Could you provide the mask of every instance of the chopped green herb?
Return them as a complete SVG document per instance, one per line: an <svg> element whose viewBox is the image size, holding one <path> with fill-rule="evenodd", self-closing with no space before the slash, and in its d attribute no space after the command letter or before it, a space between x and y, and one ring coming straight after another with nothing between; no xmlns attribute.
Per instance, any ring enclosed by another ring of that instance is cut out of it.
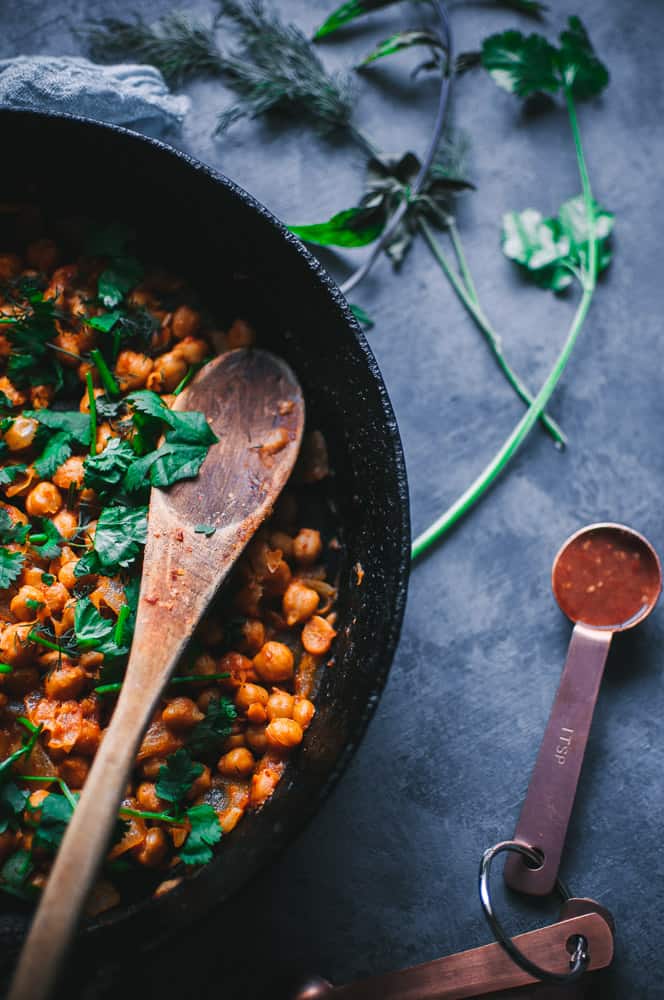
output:
<svg viewBox="0 0 664 1000"><path fill-rule="evenodd" d="M39 823L35 833L33 842L34 846L43 848L54 854L61 842L68 824L74 811L71 803L65 795L51 793L36 807L27 807L40 812Z"/></svg>
<svg viewBox="0 0 664 1000"><path fill-rule="evenodd" d="M211 849L222 838L222 831L217 814L211 805L204 803L188 809L186 815L190 823L190 831L184 844L179 851L180 860L188 865L200 865L208 863L212 859L213 853Z"/></svg>
<svg viewBox="0 0 664 1000"><path fill-rule="evenodd" d="M107 491L121 482L125 474L131 465L136 459L135 453L129 442L120 437L110 438L103 451L96 455L91 455L84 460L84 484L100 493Z"/></svg>
<svg viewBox="0 0 664 1000"><path fill-rule="evenodd" d="M93 549L84 554L76 564L75 575L80 577L97 571L111 576L121 568L127 568L135 562L147 540L147 507L143 506L133 508L118 504L104 508L98 520L95 533Z"/></svg>
<svg viewBox="0 0 664 1000"><path fill-rule="evenodd" d="M91 351L90 357L98 371L102 383L109 396L116 397L120 394L120 389L114 376L108 366L100 350L96 348Z"/></svg>
<svg viewBox="0 0 664 1000"><path fill-rule="evenodd" d="M0 547L0 590L4 590L17 580L21 573L24 564L25 558L24 554L20 552L11 552L8 548Z"/></svg>
<svg viewBox="0 0 664 1000"><path fill-rule="evenodd" d="M33 869L31 853L23 848L12 854L5 862L0 870L0 885L3 890L22 899L32 899L34 894L29 891L27 881Z"/></svg>
<svg viewBox="0 0 664 1000"><path fill-rule="evenodd" d="M217 700L211 701L204 719L199 722L193 729L188 741L188 748L194 756L214 754L230 734L233 720L238 716L235 707L230 699L222 696Z"/></svg>
<svg viewBox="0 0 664 1000"><path fill-rule="evenodd" d="M41 576L41 582L47 586L51 586L52 584L56 582L56 576L50 573L44 572Z"/></svg>
<svg viewBox="0 0 664 1000"><path fill-rule="evenodd" d="M193 761L187 749L181 748L168 757L165 764L160 767L156 784L156 792L159 797L173 804L177 813L179 813L183 800L194 782L203 772L203 765Z"/></svg>
<svg viewBox="0 0 664 1000"><path fill-rule="evenodd" d="M214 525L204 524L195 525L194 532L203 534L207 537L214 535L217 529Z"/></svg>

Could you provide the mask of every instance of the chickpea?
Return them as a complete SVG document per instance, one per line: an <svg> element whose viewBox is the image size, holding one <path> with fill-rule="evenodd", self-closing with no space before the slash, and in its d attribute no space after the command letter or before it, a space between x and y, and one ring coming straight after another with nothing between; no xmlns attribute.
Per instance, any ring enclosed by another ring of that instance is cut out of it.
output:
<svg viewBox="0 0 664 1000"><path fill-rule="evenodd" d="M311 722L315 713L315 706L311 701L305 698L295 697L294 702L292 716L293 720L297 722L303 730L307 729Z"/></svg>
<svg viewBox="0 0 664 1000"><path fill-rule="evenodd" d="M38 688L40 679L38 670L35 667L29 666L14 667L12 674L8 675L6 679L6 689L10 694L18 697L22 697Z"/></svg>
<svg viewBox="0 0 664 1000"><path fill-rule="evenodd" d="M22 586L10 602L10 611L19 621L32 621L36 620L38 608L29 606L27 601L36 602L43 607L44 603L44 595L42 591L32 586Z"/></svg>
<svg viewBox="0 0 664 1000"><path fill-rule="evenodd" d="M243 623L241 630L242 634L241 647L241 651L250 655L255 655L261 648L265 642L265 628L261 619L249 618Z"/></svg>
<svg viewBox="0 0 664 1000"><path fill-rule="evenodd" d="M57 581L45 589L44 596L49 612L54 613L62 612L70 598L69 590L59 581Z"/></svg>
<svg viewBox="0 0 664 1000"><path fill-rule="evenodd" d="M198 708L195 702L190 698L181 696L175 698L166 705L162 712L162 719L169 729L176 730L189 730L204 718L203 714Z"/></svg>
<svg viewBox="0 0 664 1000"><path fill-rule="evenodd" d="M322 542L320 532L314 529L309 529L305 528L300 530L293 541L293 553L296 561L302 565L312 565L318 561L322 553Z"/></svg>
<svg viewBox="0 0 664 1000"><path fill-rule="evenodd" d="M217 673L216 663L213 657L209 653L205 653L198 656L194 662L192 672L197 675L204 676Z"/></svg>
<svg viewBox="0 0 664 1000"><path fill-rule="evenodd" d="M276 718L266 727L266 736L268 744L276 749L289 749L299 744L303 738L303 731L300 725L292 719L286 718Z"/></svg>
<svg viewBox="0 0 664 1000"><path fill-rule="evenodd" d="M251 752L245 748L236 748L223 755L218 762L217 767L218 771L225 777L230 778L245 778L249 776L253 770L255 764L255 760Z"/></svg>
<svg viewBox="0 0 664 1000"><path fill-rule="evenodd" d="M207 687L198 696L196 703L198 708L205 714L208 712L210 705L213 701L218 701L220 697L220 690L216 687Z"/></svg>
<svg viewBox="0 0 664 1000"><path fill-rule="evenodd" d="M202 362L206 356L210 353L208 345L206 341L202 339L191 337L186 337L178 342L173 349L173 354L182 358L190 365L198 364Z"/></svg>
<svg viewBox="0 0 664 1000"><path fill-rule="evenodd" d="M160 353L166 350L170 345L172 341L172 333L170 325L171 316L168 313L164 318L159 328L152 333L150 339L150 350L154 353Z"/></svg>
<svg viewBox="0 0 664 1000"><path fill-rule="evenodd" d="M74 512L64 508L51 518L53 523L61 535L66 539L70 539L77 533L78 527L78 518ZM75 584L76 580L70 585L68 585L70 590Z"/></svg>
<svg viewBox="0 0 664 1000"><path fill-rule="evenodd" d="M80 413L90 413L90 407L89 398L87 390L82 397L79 406ZM95 398L98 398L105 395L105 390L100 387L93 390ZM96 371L96 367L91 365L89 371ZM81 380L85 382L85 376L86 372L83 372Z"/></svg>
<svg viewBox="0 0 664 1000"><path fill-rule="evenodd" d="M30 399L33 409L40 409L49 407L54 397L55 392L53 386L47 385L38 385L29 387Z"/></svg>
<svg viewBox="0 0 664 1000"><path fill-rule="evenodd" d="M107 421L97 427L96 448L98 454L104 451L110 439L114 437L118 436Z"/></svg>
<svg viewBox="0 0 664 1000"><path fill-rule="evenodd" d="M276 427L267 433L260 450L262 455L272 455L277 453L287 446L290 441L289 433L285 427Z"/></svg>
<svg viewBox="0 0 664 1000"><path fill-rule="evenodd" d="M128 297L129 304L138 308L149 308L158 306L158 301L153 293L144 286L139 286L132 290Z"/></svg>
<svg viewBox="0 0 664 1000"><path fill-rule="evenodd" d="M186 797L191 801L207 793L211 786L211 773L210 769L207 765L203 765L203 771L194 781Z"/></svg>
<svg viewBox="0 0 664 1000"><path fill-rule="evenodd" d="M293 555L293 551L294 539L289 535L282 531L275 531L271 533L269 541L272 548L281 550L283 556L287 559L292 559Z"/></svg>
<svg viewBox="0 0 664 1000"><path fill-rule="evenodd" d="M72 753L61 762L58 767L58 774L68 785L75 789L82 788L90 769L90 762L84 757Z"/></svg>
<svg viewBox="0 0 664 1000"><path fill-rule="evenodd" d="M11 624L5 627L0 635L0 662L5 662L13 666L17 667L30 660L34 646L28 641L28 635L32 627L31 625ZM8 680L11 680L13 675L9 675Z"/></svg>
<svg viewBox="0 0 664 1000"><path fill-rule="evenodd" d="M200 326L201 318L199 313L187 305L181 305L175 311L172 316L171 325L174 337L178 340L182 340L187 337L193 337L196 333Z"/></svg>
<svg viewBox="0 0 664 1000"><path fill-rule="evenodd" d="M55 267L58 257L58 249L56 243L50 239L42 238L29 244L26 249L26 259L28 264L40 271L50 273Z"/></svg>
<svg viewBox="0 0 664 1000"><path fill-rule="evenodd" d="M57 469L52 478L54 484L62 490L66 491L73 483L78 489L82 488L84 479L84 458L80 456L71 456Z"/></svg>
<svg viewBox="0 0 664 1000"><path fill-rule="evenodd" d="M93 673L103 664L104 656L101 652L90 650L81 654L79 658L79 664L88 674Z"/></svg>
<svg viewBox="0 0 664 1000"><path fill-rule="evenodd" d="M4 435L5 442L10 451L14 452L22 450L30 446L33 442L37 430L38 424L36 420L19 415L14 420L12 424L7 430Z"/></svg>
<svg viewBox="0 0 664 1000"><path fill-rule="evenodd" d="M319 604L319 594L315 591L296 579L290 583L282 598L282 608L286 623L290 626L304 622L314 614Z"/></svg>
<svg viewBox="0 0 664 1000"><path fill-rule="evenodd" d="M137 787L136 796L140 809L153 812L159 812L164 810L165 802L157 795L155 783L150 782L143 782Z"/></svg>
<svg viewBox="0 0 664 1000"><path fill-rule="evenodd" d="M236 319L231 326L227 333L227 342L229 350L230 349L251 347L255 341L255 332L251 326L244 320L240 319Z"/></svg>
<svg viewBox="0 0 664 1000"><path fill-rule="evenodd" d="M52 483L46 481L38 484L27 494L25 505L26 511L29 516L46 516L56 514L62 506L63 502L62 496L59 489Z"/></svg>
<svg viewBox="0 0 664 1000"><path fill-rule="evenodd" d="M59 669L55 670L47 676L44 686L46 695L50 699L64 701L75 698L81 693L88 681L85 671L80 666L64 665Z"/></svg>
<svg viewBox="0 0 664 1000"><path fill-rule="evenodd" d="M135 856L139 863L149 868L159 867L164 861L168 852L168 843L166 835L162 829L158 827L152 827L147 832L145 839L141 845L134 849Z"/></svg>
<svg viewBox="0 0 664 1000"><path fill-rule="evenodd" d="M122 391L128 391L144 387L153 369L154 364L152 359L143 354L129 350L125 350L119 353L116 363L115 370Z"/></svg>
<svg viewBox="0 0 664 1000"><path fill-rule="evenodd" d="M158 779L160 768L166 764L165 759L157 757L152 757L142 761L142 773L147 780L155 781Z"/></svg>
<svg viewBox="0 0 664 1000"><path fill-rule="evenodd" d="M255 727L250 725L246 730L245 737L246 742L249 746L256 754L260 754L264 753L268 746L266 732L266 728L262 726Z"/></svg>
<svg viewBox="0 0 664 1000"><path fill-rule="evenodd" d="M253 660L253 665L262 680L272 683L290 679L293 674L294 659L291 650L282 643L268 640Z"/></svg>
<svg viewBox="0 0 664 1000"><path fill-rule="evenodd" d="M251 660L239 652L232 651L225 654L218 663L218 672L223 673L230 673L229 683L234 686L238 686L248 681L253 681L257 679L254 665Z"/></svg>
<svg viewBox="0 0 664 1000"><path fill-rule="evenodd" d="M23 814L23 821L29 826L38 826L41 821L41 812L40 808L45 800L49 795L48 789L37 789L30 794L28 800L29 808L26 808Z"/></svg>
<svg viewBox="0 0 664 1000"><path fill-rule="evenodd" d="M248 707L246 714L248 722L252 725L257 725L264 724L267 720L267 715L266 708L258 703L254 703Z"/></svg>
<svg viewBox="0 0 664 1000"><path fill-rule="evenodd" d="M98 749L102 739L102 733L100 725L97 721L90 719L82 719L81 728L75 744L75 748L77 752L85 756L94 756Z"/></svg>
<svg viewBox="0 0 664 1000"><path fill-rule="evenodd" d="M263 594L263 586L255 580L250 580L236 595L234 601L234 606L239 613L248 616L256 618L260 613L260 604Z"/></svg>
<svg viewBox="0 0 664 1000"><path fill-rule="evenodd" d="M67 367L77 368L82 360L82 355L86 354L94 347L96 340L96 333L92 327L84 327L77 332L63 328L52 340L61 350L57 352L58 360Z"/></svg>
<svg viewBox="0 0 664 1000"><path fill-rule="evenodd" d="M269 695L265 688L255 684L249 683L244 683L238 689L235 698L236 707L241 711L245 711L253 704L258 704L265 706L268 702Z"/></svg>
<svg viewBox="0 0 664 1000"><path fill-rule="evenodd" d="M267 717L271 721L277 718L291 718L293 714L294 701L294 697L286 691L274 688L267 704Z"/></svg>
<svg viewBox="0 0 664 1000"><path fill-rule="evenodd" d="M288 587L291 580L291 572L287 562L282 559L280 559L275 568L263 581L264 590L267 595L276 597L284 594Z"/></svg>
<svg viewBox="0 0 664 1000"><path fill-rule="evenodd" d="M186 373L188 367L185 360L172 351L158 357L154 364L154 369L147 379L147 388L157 392L170 392L175 389Z"/></svg>
<svg viewBox="0 0 664 1000"><path fill-rule="evenodd" d="M320 655L324 654L328 651L335 636L336 632L330 624L323 618L319 616L313 616L305 625L302 631L302 643L306 652L315 655Z"/></svg>
<svg viewBox="0 0 664 1000"><path fill-rule="evenodd" d="M15 387L8 377L4 376L0 376L0 391L4 393L8 398L13 407L23 406L26 402L27 397L24 392Z"/></svg>

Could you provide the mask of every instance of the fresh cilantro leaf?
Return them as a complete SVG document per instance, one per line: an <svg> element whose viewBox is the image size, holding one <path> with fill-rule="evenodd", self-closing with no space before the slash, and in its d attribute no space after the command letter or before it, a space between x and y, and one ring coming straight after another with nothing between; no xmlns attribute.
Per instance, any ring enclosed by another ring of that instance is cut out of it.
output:
<svg viewBox="0 0 664 1000"><path fill-rule="evenodd" d="M56 526L51 520L45 518L41 520L41 525L39 533L47 536L43 543L36 545L31 543L34 550L42 558L51 560L57 558L61 553L60 545L65 541Z"/></svg>
<svg viewBox="0 0 664 1000"><path fill-rule="evenodd" d="M524 36L521 32L513 30L491 36L484 41L482 48L482 63L499 86L521 98L537 93L557 94L564 87L574 98L585 99L597 96L609 83L609 72L595 53L584 25L578 17L571 17L565 30L559 36L560 48L555 47L539 34Z"/></svg>
<svg viewBox="0 0 664 1000"><path fill-rule="evenodd" d="M0 590L5 590L20 577L25 558L24 554L20 552L12 552L6 548L0 546Z"/></svg>
<svg viewBox="0 0 664 1000"><path fill-rule="evenodd" d="M509 30L500 34L493 35L484 40L482 47L482 63L499 86L511 93L523 98L542 92L554 94L558 93L561 84L558 67L557 50L543 36L536 34L525 36L517 30Z"/></svg>
<svg viewBox="0 0 664 1000"><path fill-rule="evenodd" d="M100 274L98 281L98 296L103 305L112 310L121 303L127 293L141 281L143 274L143 268L139 261L132 257L117 257L112 260L111 265Z"/></svg>
<svg viewBox="0 0 664 1000"><path fill-rule="evenodd" d="M66 431L61 431L52 435L38 459L34 463L34 468L40 478L49 479L54 473L72 454L72 438Z"/></svg>
<svg viewBox="0 0 664 1000"><path fill-rule="evenodd" d="M0 409L13 410L13 405L11 401L4 391L0 391Z"/></svg>
<svg viewBox="0 0 664 1000"><path fill-rule="evenodd" d="M63 378L61 365L52 355L48 345L58 333L55 325L56 311L53 301L44 301L41 291L30 296L30 305L21 316L11 318L10 322L3 331L12 344L12 353L7 364L7 374L16 385L23 386L44 383L55 384L56 388L61 387Z"/></svg>
<svg viewBox="0 0 664 1000"><path fill-rule="evenodd" d="M559 61L564 80L575 98L583 100L597 96L609 83L609 73L606 67L598 58L593 48L586 30L579 17L571 16L568 22L568 28L560 34L560 52Z"/></svg>
<svg viewBox="0 0 664 1000"><path fill-rule="evenodd" d="M107 490L121 481L125 473L136 457L132 447L129 443L121 438L111 438L104 449L99 454L87 457L84 462L84 485L100 492Z"/></svg>
<svg viewBox="0 0 664 1000"><path fill-rule="evenodd" d="M539 285L557 292L562 291L570 285L575 275L588 268L589 240L589 229L583 197L578 196L562 204L557 217L544 219L540 213L531 209L518 213L508 213L503 219L503 250L506 255L524 268ZM595 232L598 243L598 272L607 267L612 257L607 242L613 225L614 215L594 202Z"/></svg>
<svg viewBox="0 0 664 1000"><path fill-rule="evenodd" d="M30 610L37 611L45 606L43 601L39 601L31 598L27 598L25 603Z"/></svg>
<svg viewBox="0 0 664 1000"><path fill-rule="evenodd" d="M44 409L22 411L24 416L35 420L52 430L66 433L72 439L86 447L90 445L90 416L76 411L61 411Z"/></svg>
<svg viewBox="0 0 664 1000"><path fill-rule="evenodd" d="M166 420L166 414L170 412L158 394L150 390L140 390L127 395L126 400L133 406L135 410L159 420Z"/></svg>
<svg viewBox="0 0 664 1000"><path fill-rule="evenodd" d="M4 891L23 899L31 899L33 894L29 892L26 883L33 869L30 851L22 849L12 854L5 862L0 870L0 886Z"/></svg>
<svg viewBox="0 0 664 1000"><path fill-rule="evenodd" d="M41 576L41 581L47 586L51 586L57 580L56 576L50 573L44 572Z"/></svg>
<svg viewBox="0 0 664 1000"><path fill-rule="evenodd" d="M35 847L41 847L53 853L57 851L65 832L67 826L73 814L73 808L66 796L54 793L50 793L34 810L40 812L40 821L34 836L33 843Z"/></svg>
<svg viewBox="0 0 664 1000"><path fill-rule="evenodd" d="M341 211L325 222L305 225L289 225L290 230L304 241L312 244L326 246L357 247L364 246L375 241L381 233L385 225L385 216L381 206L373 207L360 206Z"/></svg>
<svg viewBox="0 0 664 1000"><path fill-rule="evenodd" d="M141 390L128 395L126 399L139 412L167 424L171 430L167 435L167 440L183 444L202 445L210 445L216 443L218 439L210 427L204 414L198 411L178 411L170 409L157 394L149 390Z"/></svg>
<svg viewBox="0 0 664 1000"><path fill-rule="evenodd" d="M76 566L75 575L80 576L96 572L111 574L122 568L127 568L137 559L147 540L147 507L143 506L133 508L120 505L105 507L98 520L93 549L80 558Z"/></svg>
<svg viewBox="0 0 664 1000"><path fill-rule="evenodd" d="M0 543L5 545L15 542L20 544L24 543L26 538L30 531L30 525L18 522L14 522L6 510L0 508Z"/></svg>
<svg viewBox="0 0 664 1000"><path fill-rule="evenodd" d="M125 480L125 488L131 493L146 484L146 475L151 486L165 487L183 479L196 477L207 454L207 447L179 444L166 442L156 450L135 461L128 471Z"/></svg>
<svg viewBox="0 0 664 1000"><path fill-rule="evenodd" d="M194 527L194 532L202 534L209 538L214 535L217 529L214 525L204 524L199 524Z"/></svg>
<svg viewBox="0 0 664 1000"><path fill-rule="evenodd" d="M213 858L212 846L220 841L223 833L216 813L212 806L204 803L190 808L186 814L191 826L190 831L184 844L179 851L179 855L182 862L188 865L200 865L208 863Z"/></svg>
<svg viewBox="0 0 664 1000"><path fill-rule="evenodd" d="M159 797L169 802L174 803L178 812L184 798L189 791L193 783L203 772L203 765L193 761L186 749L181 748L167 757L166 764L160 767L156 784L156 792Z"/></svg>
<svg viewBox="0 0 664 1000"><path fill-rule="evenodd" d="M0 833L4 833L8 829L17 829L20 824L21 817L29 797L29 793L20 789L14 782L9 781L0 786Z"/></svg>
<svg viewBox="0 0 664 1000"><path fill-rule="evenodd" d="M119 320L123 314L121 310L115 310L98 316L86 318L86 323L94 329L106 333L110 331Z"/></svg>
<svg viewBox="0 0 664 1000"><path fill-rule="evenodd" d="M22 473L26 471L27 467L25 464L19 464L0 468L0 486L5 486L11 484Z"/></svg>
<svg viewBox="0 0 664 1000"><path fill-rule="evenodd" d="M217 700L211 701L206 715L193 729L188 742L188 748L194 756L207 755L217 751L230 734L233 720L238 716L234 704L227 698L222 696Z"/></svg>

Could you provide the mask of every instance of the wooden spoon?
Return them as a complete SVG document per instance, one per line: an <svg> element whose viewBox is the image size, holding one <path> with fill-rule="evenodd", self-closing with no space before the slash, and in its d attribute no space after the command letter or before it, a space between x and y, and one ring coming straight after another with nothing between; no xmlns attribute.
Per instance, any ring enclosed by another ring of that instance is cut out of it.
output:
<svg viewBox="0 0 664 1000"><path fill-rule="evenodd" d="M265 352L237 350L223 355L205 366L190 387L176 400L175 409L204 411L220 442L212 446L197 478L178 483L166 491L153 488L150 499L148 535L133 644L123 686L112 719L89 774L79 802L65 834L21 954L8 1000L41 1000L51 993L87 896L106 849L138 744L169 678L195 628L250 538L268 515L291 472L299 450L304 422L304 401L297 379L285 363ZM217 531L209 537L195 531L196 525L213 525Z"/></svg>

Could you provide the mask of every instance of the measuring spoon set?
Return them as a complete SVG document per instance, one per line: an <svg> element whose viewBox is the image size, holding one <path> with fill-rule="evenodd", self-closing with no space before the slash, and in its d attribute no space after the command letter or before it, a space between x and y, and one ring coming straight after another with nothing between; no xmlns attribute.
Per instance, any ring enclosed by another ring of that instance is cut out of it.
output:
<svg viewBox="0 0 664 1000"><path fill-rule="evenodd" d="M610 912L593 900L573 897L557 875L597 699L612 636L640 624L653 610L662 589L661 565L654 549L643 536L622 524L604 523L587 526L570 537L557 554L552 568L552 588L559 607L574 624L563 673L513 838L487 850L481 860L479 878L480 902L496 942L414 967L336 987L316 977L300 988L293 1000L461 1000L545 982L562 984L577 982L584 973L609 966L613 956L613 921ZM503 930L491 903L489 878L492 861L500 854L508 855L503 874L508 887L530 895L543 896L555 891L563 898L558 921L546 927L510 938Z"/></svg>

